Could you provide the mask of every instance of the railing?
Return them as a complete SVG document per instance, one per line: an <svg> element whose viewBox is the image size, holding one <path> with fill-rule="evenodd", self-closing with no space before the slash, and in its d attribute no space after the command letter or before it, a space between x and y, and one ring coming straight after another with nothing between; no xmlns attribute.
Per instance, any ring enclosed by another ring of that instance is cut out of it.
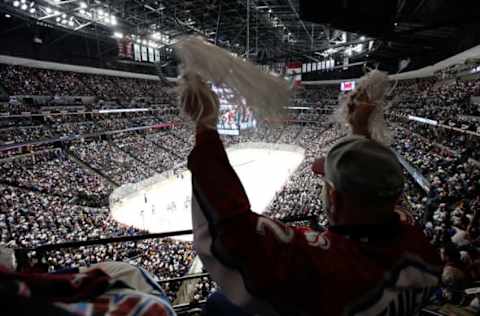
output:
<svg viewBox="0 0 480 316"><path fill-rule="evenodd" d="M41 253L43 252L69 248L76 248L97 245L103 245L113 243L135 241L139 241L149 239L159 239L178 236L185 235L189 235L194 232L191 230L182 230L178 231L161 233L154 233L138 235L121 236L117 237L94 239L82 241L74 241L52 244L48 244L32 248L19 248L15 251L24 252L29 252L33 251ZM291 217L280 221L285 223L302 222L309 222L311 225L317 218L317 216L307 216L303 217Z"/></svg>
<svg viewBox="0 0 480 316"><path fill-rule="evenodd" d="M43 252L61 249L70 248L77 248L87 246L99 245L103 245L113 243L125 242L132 241L137 241L149 239L158 239L184 235L192 234L192 230L182 230L184 231L179 231L163 233L146 234L142 235L123 236L117 237L97 239L88 240L82 241L78 241L66 242L54 244L48 244L44 245L34 248L25 248L17 249L17 251L30 251Z"/></svg>
<svg viewBox="0 0 480 316"><path fill-rule="evenodd" d="M192 229L172 232L147 234L96 239L81 241L75 241L44 245L33 248L24 248L16 249L15 252L17 258L26 258L27 253L34 251L37 253L37 258L42 258L46 252L51 251L69 248L75 248L98 245L104 245L114 243L134 241L139 241L149 239L158 239L178 236L192 234ZM187 315L191 314L192 310L199 309L205 304L205 300L200 300L200 301L187 304L174 305L173 307L177 314L178 315ZM159 284L182 282L189 280L197 279L209 276L209 273L197 273L175 278L171 278L158 281ZM294 217L282 220L284 223L301 222L309 222L309 227L318 227L317 216L307 216L305 217Z"/></svg>

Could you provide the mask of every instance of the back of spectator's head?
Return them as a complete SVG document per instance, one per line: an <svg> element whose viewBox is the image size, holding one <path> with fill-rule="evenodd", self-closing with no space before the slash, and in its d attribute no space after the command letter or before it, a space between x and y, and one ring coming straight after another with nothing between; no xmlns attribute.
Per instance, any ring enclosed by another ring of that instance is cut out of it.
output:
<svg viewBox="0 0 480 316"><path fill-rule="evenodd" d="M324 198L330 213L336 211L341 218L329 218L334 222L348 222L349 218L354 222L363 222L381 221L391 212L393 212L395 204L403 191L404 182L401 165L393 151L378 142L361 137L352 136L344 139L337 144L330 150L325 159L315 161L313 168L314 172L323 175L327 188Z"/></svg>

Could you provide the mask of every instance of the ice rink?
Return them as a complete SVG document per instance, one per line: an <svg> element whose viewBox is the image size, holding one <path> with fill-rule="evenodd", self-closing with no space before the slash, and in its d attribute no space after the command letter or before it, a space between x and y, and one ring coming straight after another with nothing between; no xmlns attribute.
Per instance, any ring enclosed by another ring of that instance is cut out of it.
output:
<svg viewBox="0 0 480 316"><path fill-rule="evenodd" d="M170 178L155 184L143 190L138 191L111 206L112 215L114 219L121 223L133 226L154 233L192 229L190 209L191 197L191 175L187 170L182 176ZM264 211L273 198L275 193L281 188L291 174L297 168L304 158L303 153L286 150L277 150L250 148L240 148L227 151L230 161L238 174L244 186L251 203L253 211L260 213ZM183 236L182 239L191 240L191 236Z"/></svg>

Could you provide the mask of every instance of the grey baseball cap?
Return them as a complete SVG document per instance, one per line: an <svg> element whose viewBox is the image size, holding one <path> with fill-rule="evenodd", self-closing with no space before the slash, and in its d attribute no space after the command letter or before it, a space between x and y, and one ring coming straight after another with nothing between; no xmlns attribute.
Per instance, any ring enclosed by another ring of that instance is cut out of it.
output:
<svg viewBox="0 0 480 316"><path fill-rule="evenodd" d="M404 179L401 166L394 152L389 148L376 141L360 136L351 136L343 139L333 146L325 157L317 159L312 166L312 170L316 173L321 175L334 186L337 191L342 192L350 192L383 198L396 197L402 192L404 184Z"/></svg>

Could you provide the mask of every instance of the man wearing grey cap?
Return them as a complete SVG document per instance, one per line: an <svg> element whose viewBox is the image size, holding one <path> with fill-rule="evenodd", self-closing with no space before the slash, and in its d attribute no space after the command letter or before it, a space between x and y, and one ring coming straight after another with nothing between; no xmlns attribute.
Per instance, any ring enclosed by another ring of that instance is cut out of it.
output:
<svg viewBox="0 0 480 316"><path fill-rule="evenodd" d="M395 154L387 147L375 141L357 135L345 138L335 145L329 152L326 158L315 161L312 170L322 176L324 181L324 188L322 192L322 197L328 213L330 225L343 225L380 224L392 217L394 208L403 190L403 176L401 167Z"/></svg>
<svg viewBox="0 0 480 316"><path fill-rule="evenodd" d="M373 110L373 102L367 90L360 89L351 94L348 109L348 122L352 129L352 135L336 144L325 157L316 161L312 169L325 179L325 188L322 194L328 214L330 225L324 233L288 226L252 212L242 184L229 162L223 145L215 128L218 110L218 100L210 108L198 113L194 104L200 100L216 99L205 83L202 93L193 95L187 87L181 97L186 105L185 112L197 121L196 144L188 159L188 167L192 174L192 211L195 248L205 266L231 303L246 311L261 315L416 315L431 296L439 280L441 261L436 251L418 228L401 220L394 208L403 190L402 169L394 153L387 147L370 138L368 122Z"/></svg>

